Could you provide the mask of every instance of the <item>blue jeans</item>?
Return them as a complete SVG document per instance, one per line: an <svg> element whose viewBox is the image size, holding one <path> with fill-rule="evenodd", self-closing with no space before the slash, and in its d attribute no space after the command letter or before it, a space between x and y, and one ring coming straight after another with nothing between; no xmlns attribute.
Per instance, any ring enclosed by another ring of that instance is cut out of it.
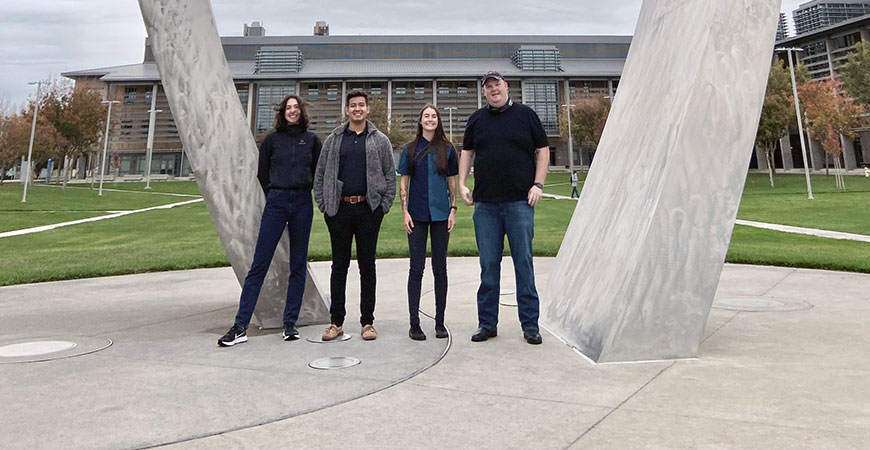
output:
<svg viewBox="0 0 870 450"><path fill-rule="evenodd" d="M436 311L435 320L437 325L443 325L445 312L448 286L447 271L447 252L449 237L447 229L447 221L426 222L422 221L415 221L412 233L408 236L410 261L409 276L407 285L410 325L419 325L419 309L422 279L425 267L426 257L427 237L431 234L431 247Z"/></svg>
<svg viewBox="0 0 870 450"><path fill-rule="evenodd" d="M263 282L272 260L274 252L285 229L288 229L289 245L289 264L290 270L287 295L282 322L295 324L299 313L306 281L306 267L310 234L313 216L313 210L311 192L305 189L293 190L271 189L267 194L252 264L244 282L240 300L240 304L235 323L247 328L250 321L260 293Z"/></svg>
<svg viewBox="0 0 870 450"><path fill-rule="evenodd" d="M497 330L500 287L500 271L505 235L507 235L515 270L516 290L519 318L523 331L538 331L539 300L535 285L532 256L532 244L534 232L534 208L524 200L509 202L475 202L473 218L481 268L481 283L477 294L479 327L491 330Z"/></svg>

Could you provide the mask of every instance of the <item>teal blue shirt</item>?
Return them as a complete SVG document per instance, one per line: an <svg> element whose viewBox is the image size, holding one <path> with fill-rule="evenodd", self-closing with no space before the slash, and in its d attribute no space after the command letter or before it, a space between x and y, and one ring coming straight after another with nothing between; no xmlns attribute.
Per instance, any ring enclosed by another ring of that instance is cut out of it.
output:
<svg viewBox="0 0 870 450"><path fill-rule="evenodd" d="M409 160L408 147L403 148L397 170L400 175L410 175L410 184L408 202L408 211L414 221L432 222L447 220L450 212L450 202L447 177L458 174L458 162L452 147L448 145L447 160L447 176L437 173L436 168L436 156L433 149L427 148L430 143L421 137L415 150L415 161L413 166Z"/></svg>

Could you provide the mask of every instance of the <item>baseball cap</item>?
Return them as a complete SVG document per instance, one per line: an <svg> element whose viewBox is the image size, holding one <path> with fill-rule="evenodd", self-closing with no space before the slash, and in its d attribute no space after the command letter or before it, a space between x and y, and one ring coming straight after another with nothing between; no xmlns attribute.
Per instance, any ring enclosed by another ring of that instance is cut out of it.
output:
<svg viewBox="0 0 870 450"><path fill-rule="evenodd" d="M490 71L486 73L485 73L481 79L481 84L483 85L489 78L493 78L504 81L505 80L503 76L498 72L496 71Z"/></svg>

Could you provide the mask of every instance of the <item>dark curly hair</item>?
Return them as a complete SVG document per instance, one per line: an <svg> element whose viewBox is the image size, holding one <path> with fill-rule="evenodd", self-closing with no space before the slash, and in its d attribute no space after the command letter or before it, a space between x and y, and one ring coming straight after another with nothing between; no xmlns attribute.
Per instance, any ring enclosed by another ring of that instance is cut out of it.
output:
<svg viewBox="0 0 870 450"><path fill-rule="evenodd" d="M308 117L304 101L299 96L291 94L286 96L281 102L275 105L275 128L280 129L288 127L289 125L285 117L285 113L286 105L289 99L294 99L296 100L300 110L300 115L298 125L302 127L306 131L310 125L310 121Z"/></svg>

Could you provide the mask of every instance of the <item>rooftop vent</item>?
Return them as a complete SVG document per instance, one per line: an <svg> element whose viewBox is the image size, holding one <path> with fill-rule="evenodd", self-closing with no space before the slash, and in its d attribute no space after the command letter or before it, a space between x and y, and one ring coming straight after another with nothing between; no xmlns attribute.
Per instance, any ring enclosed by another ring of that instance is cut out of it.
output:
<svg viewBox="0 0 870 450"><path fill-rule="evenodd" d="M521 70L526 71L561 71L561 61L560 52L558 48L554 46L521 46L516 51L511 61Z"/></svg>
<svg viewBox="0 0 870 450"><path fill-rule="evenodd" d="M286 73L290 72L295 73L300 71L304 61L302 53L296 46L276 46L274 47L261 47L256 55L255 62L255 73Z"/></svg>

